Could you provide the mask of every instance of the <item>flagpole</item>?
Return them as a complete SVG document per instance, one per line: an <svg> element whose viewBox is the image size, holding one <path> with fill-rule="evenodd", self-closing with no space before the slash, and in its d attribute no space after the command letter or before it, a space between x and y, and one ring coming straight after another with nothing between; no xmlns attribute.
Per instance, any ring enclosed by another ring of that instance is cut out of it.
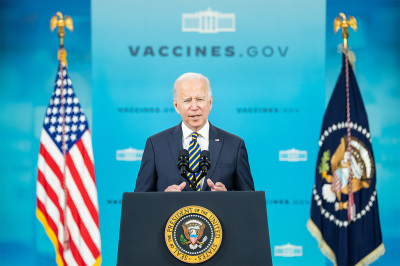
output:
<svg viewBox="0 0 400 266"><path fill-rule="evenodd" d="M67 221L67 214L68 198L67 193L66 174L67 162L65 130L65 110L64 106L66 101L64 97L64 82L68 82L64 78L65 74L63 70L63 62L67 69L67 63L66 58L67 54L64 45L65 30L63 29L66 27L71 31L73 31L73 21L69 16L65 16L65 20L61 12L57 12L55 16L52 17L50 23L50 28L52 32L58 26L58 35L60 42L58 51L57 56L59 63L59 74L61 83L60 86L60 112L62 119L62 149L64 161L63 178L64 200L63 216L64 220L63 235L64 233L64 250L68 250L70 247L70 237L68 232Z"/></svg>
<svg viewBox="0 0 400 266"><path fill-rule="evenodd" d="M353 28L356 32L357 26L356 19L350 15L348 21L344 13L340 13L338 17L335 18L334 23L334 32L336 33L342 27L343 50L345 57L345 65L346 87L346 105L347 127L347 149L348 159L345 155L345 160L347 160L347 164L349 169L348 188L348 221L355 219L356 210L355 208L354 195L352 185L353 174L352 170L351 159L351 129L350 125L351 121L350 112L350 96L349 89L350 91L349 80L349 73L348 42L347 40L349 36L348 27Z"/></svg>

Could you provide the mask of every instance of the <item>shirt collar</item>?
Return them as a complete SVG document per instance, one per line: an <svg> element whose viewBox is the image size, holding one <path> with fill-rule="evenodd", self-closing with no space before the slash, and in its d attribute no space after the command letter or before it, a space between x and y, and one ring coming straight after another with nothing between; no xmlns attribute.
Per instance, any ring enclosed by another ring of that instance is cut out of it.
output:
<svg viewBox="0 0 400 266"><path fill-rule="evenodd" d="M196 132L202 137L208 140L209 138L209 121L207 120L206 124L198 131ZM184 139L188 138L193 131L190 129L182 122L181 124L183 136Z"/></svg>

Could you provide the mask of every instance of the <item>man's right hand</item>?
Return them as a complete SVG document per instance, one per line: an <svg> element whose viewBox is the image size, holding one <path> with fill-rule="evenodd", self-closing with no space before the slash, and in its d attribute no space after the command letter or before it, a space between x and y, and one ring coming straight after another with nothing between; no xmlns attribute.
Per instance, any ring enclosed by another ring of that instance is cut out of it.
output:
<svg viewBox="0 0 400 266"><path fill-rule="evenodd" d="M178 192L182 191L185 187L186 186L186 182L183 182L179 185L174 185L168 186L166 190L164 191L167 192Z"/></svg>

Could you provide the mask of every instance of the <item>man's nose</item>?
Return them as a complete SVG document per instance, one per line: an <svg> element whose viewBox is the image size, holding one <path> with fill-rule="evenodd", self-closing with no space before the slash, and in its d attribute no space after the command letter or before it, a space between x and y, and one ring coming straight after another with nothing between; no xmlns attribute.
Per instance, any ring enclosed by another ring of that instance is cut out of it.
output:
<svg viewBox="0 0 400 266"><path fill-rule="evenodd" d="M198 103L196 101L192 101L191 105L190 109L191 107L191 110L197 110L198 108Z"/></svg>

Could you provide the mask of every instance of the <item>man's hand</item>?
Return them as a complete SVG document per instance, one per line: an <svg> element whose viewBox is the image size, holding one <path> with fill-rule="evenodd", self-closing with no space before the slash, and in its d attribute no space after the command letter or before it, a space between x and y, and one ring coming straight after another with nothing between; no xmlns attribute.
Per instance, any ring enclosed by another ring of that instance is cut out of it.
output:
<svg viewBox="0 0 400 266"><path fill-rule="evenodd" d="M166 192L178 192L182 191L185 187L186 186L186 182L183 182L179 185L172 185L168 187L167 188L165 191Z"/></svg>
<svg viewBox="0 0 400 266"><path fill-rule="evenodd" d="M227 191L227 190L224 184L220 182L216 182L215 184L210 180L212 179L207 179L208 186L211 188L211 191Z"/></svg>

